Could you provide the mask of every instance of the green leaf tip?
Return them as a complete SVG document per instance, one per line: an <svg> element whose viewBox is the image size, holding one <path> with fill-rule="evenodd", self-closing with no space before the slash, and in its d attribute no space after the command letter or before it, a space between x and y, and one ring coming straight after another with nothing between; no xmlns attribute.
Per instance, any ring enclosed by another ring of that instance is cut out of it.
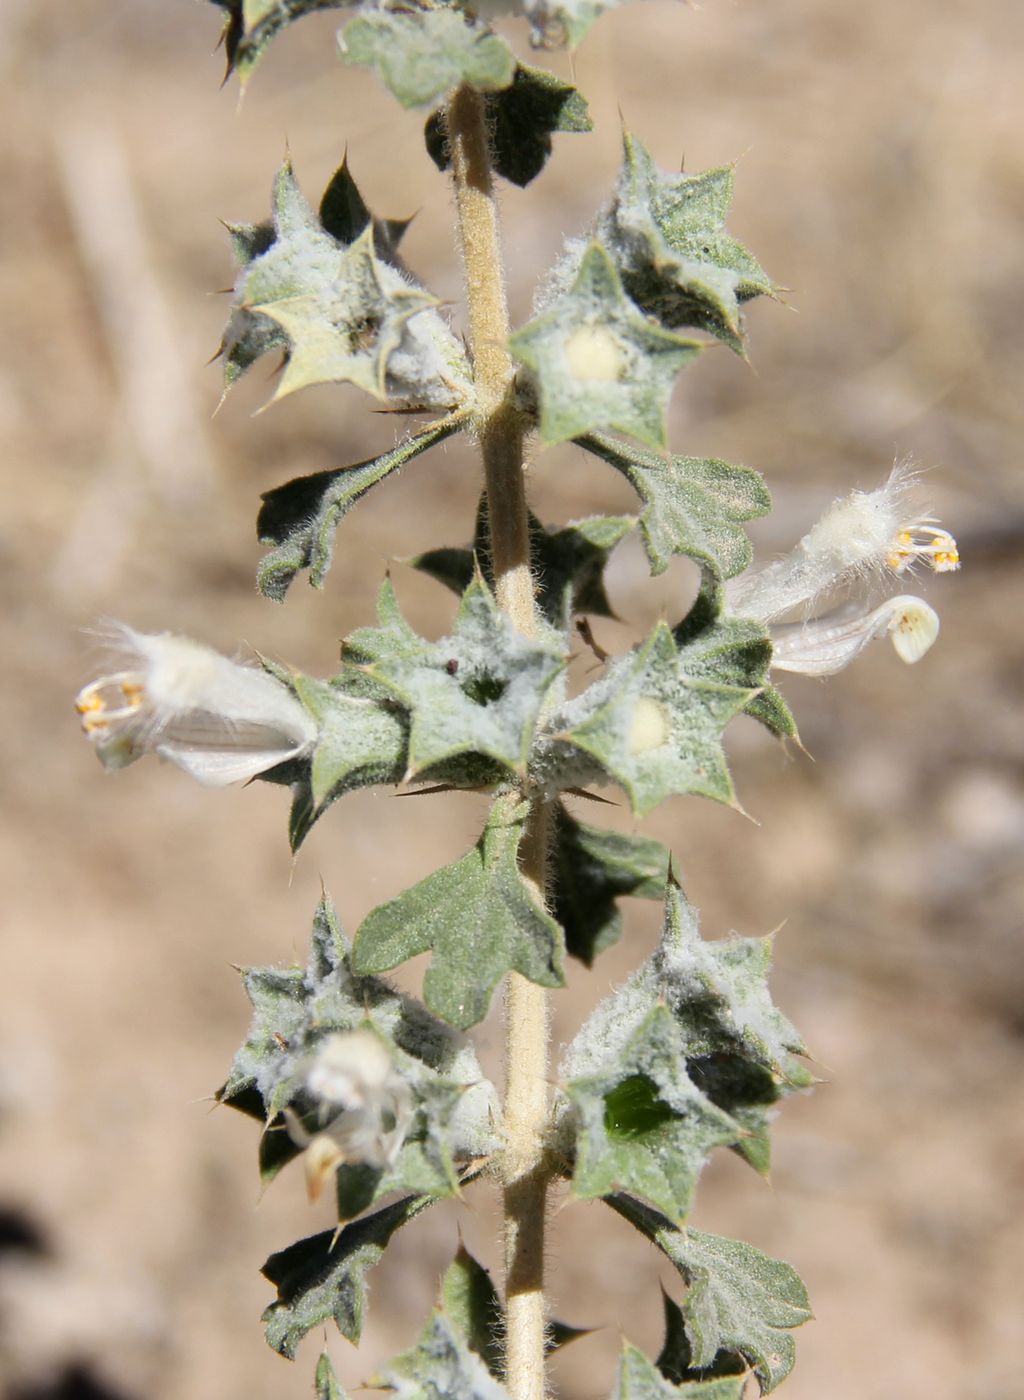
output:
<svg viewBox="0 0 1024 1400"><path fill-rule="evenodd" d="M774 1389L791 1372L795 1358L795 1344L789 1332L812 1317L805 1287L794 1269L747 1244L687 1228L679 1229L662 1215L623 1193L607 1197L606 1202L661 1250L679 1272L689 1289L680 1309L694 1369L700 1371L713 1366L720 1352L742 1356L752 1367L764 1394Z"/></svg>
<svg viewBox="0 0 1024 1400"><path fill-rule="evenodd" d="M515 78L516 60L508 44L488 27L453 5L440 5L419 9L397 10L368 6L339 33L339 47L344 61L372 69L404 107L420 107L437 102L462 83L487 94L509 87Z"/></svg>
<svg viewBox="0 0 1024 1400"><path fill-rule="evenodd" d="M222 38L227 58L226 77L236 73L244 87L272 39L291 22L315 11L342 8L349 0L211 0L226 13Z"/></svg>
<svg viewBox="0 0 1024 1400"><path fill-rule="evenodd" d="M506 796L495 802L481 838L467 856L435 872L388 903L371 912L356 934L353 965L363 973L384 971L430 949L435 955L423 981L426 1006L450 1025L464 1031L484 1018L495 986L511 968L543 987L562 986L564 945L561 930L540 903L533 887L521 875L517 857L528 810L527 804Z"/></svg>
<svg viewBox="0 0 1024 1400"><path fill-rule="evenodd" d="M719 1379L689 1380L678 1383L671 1380L637 1348L627 1342L621 1357L616 1387L610 1400L741 1400L748 1375L747 1367L743 1365L742 1374Z"/></svg>
<svg viewBox="0 0 1024 1400"><path fill-rule="evenodd" d="M314 1386L316 1400L348 1400L346 1393L338 1381L329 1354L325 1351L320 1356L317 1363Z"/></svg>
<svg viewBox="0 0 1024 1400"><path fill-rule="evenodd" d="M485 94L485 112L491 139L493 167L496 174L523 188L540 174L552 152L552 134L557 133L585 132L593 129L585 99L575 88L547 70L517 64L513 82L501 92ZM438 110L427 119L424 135L428 152L440 170L446 170L450 162L446 144L443 112Z"/></svg>
<svg viewBox="0 0 1024 1400"><path fill-rule="evenodd" d="M604 429L619 430L655 448L663 448L667 440L666 411L676 373L699 353L701 344L664 329L640 311L626 293L607 248L593 241L583 255L573 285L510 338L509 349L532 373L532 387L537 396L540 435L550 445Z"/></svg>

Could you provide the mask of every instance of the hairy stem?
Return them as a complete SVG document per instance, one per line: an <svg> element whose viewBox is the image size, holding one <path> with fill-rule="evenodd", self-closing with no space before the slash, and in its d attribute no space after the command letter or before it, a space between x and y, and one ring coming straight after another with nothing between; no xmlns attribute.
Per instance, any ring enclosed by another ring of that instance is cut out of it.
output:
<svg viewBox="0 0 1024 1400"><path fill-rule="evenodd" d="M507 349L509 323L499 239L499 224L483 98L467 86L453 94L446 113L469 315L469 333L477 398L476 423L485 475L492 554L498 602L525 635L534 634L537 623L530 555L524 476L524 421L513 400L513 364ZM546 1198L550 1175L544 1159L544 1135L548 1119L547 1053L548 1016L546 991L513 972L509 975L505 1001L506 1057L504 1188L506 1331L506 1386L514 1400L543 1400L545 1321L543 1266ZM535 801L520 854L523 871L544 898L549 821L545 804Z"/></svg>

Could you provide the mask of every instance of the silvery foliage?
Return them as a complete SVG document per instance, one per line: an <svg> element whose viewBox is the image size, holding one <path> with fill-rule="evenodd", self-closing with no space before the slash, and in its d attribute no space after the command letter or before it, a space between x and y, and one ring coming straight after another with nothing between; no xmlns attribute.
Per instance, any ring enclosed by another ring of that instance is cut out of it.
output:
<svg viewBox="0 0 1024 1400"><path fill-rule="evenodd" d="M920 510L907 472L836 503L787 557L754 567L745 525L771 506L763 480L748 467L669 451L666 408L676 376L714 339L745 356L745 304L774 290L769 276L727 229L733 169L669 175L628 132L616 185L543 280L531 318L513 332L514 408L546 444L572 440L595 462L623 474L638 494L637 514L529 523L540 625L525 639L497 605L485 498L460 542L427 547L409 563L459 596L447 634L428 641L407 622L390 579L379 590L377 620L344 639L337 674L322 680L264 658L231 660L176 635L116 630L114 667L78 695L83 725L105 767L120 768L151 752L212 785L260 776L291 789L293 849L334 802L373 784L486 793L490 807L477 840L457 859L366 915L349 946L327 896L317 910L307 965L243 970L253 1024L217 1097L261 1122L259 1165L265 1183L301 1156L310 1194L334 1193L332 1227L274 1253L263 1269L278 1295L264 1313L268 1342L285 1357L328 1318L357 1343L367 1307L367 1277L396 1231L499 1160L502 1111L465 1034L487 1014L495 988L510 969L547 988L563 986L572 958L590 965L622 932L623 895L664 900L664 934L653 956L595 1009L563 1054L546 1144L548 1165L578 1200L603 1199L671 1261L687 1291L681 1304L665 1299L665 1346L653 1360L626 1343L614 1395L622 1400L738 1400L749 1380L771 1391L793 1367L793 1329L810 1316L805 1290L792 1268L749 1247L687 1226L700 1171L715 1148L729 1148L764 1175L770 1164L770 1127L780 1101L812 1084L803 1041L768 993L769 938L703 939L663 845L582 821L577 800L616 787L639 817L670 797L695 794L738 806L722 740L731 719L746 713L784 740L797 730L771 669L829 675L885 635L905 662L918 662L938 634L936 613L916 596L878 597L917 564L945 573L959 564L954 541ZM343 161L314 210L287 161L274 180L269 218L227 225L239 271L221 347L226 389L268 352L283 358L275 399L308 385L348 381L390 410L417 410L428 420L375 457L287 481L262 498L260 590L280 602L300 573L324 588L339 526L365 493L473 424L473 368L442 307L401 259L404 220L373 216ZM382 3L358 5L338 33L341 60L373 69L402 105L424 111L427 152L446 169L445 102L462 85L483 95L496 175L523 186L543 170L557 134L589 129L586 101L571 85L518 61L490 18L525 12L536 46L577 45L610 0L526 0L526 4ZM373 1383L408 1399L498 1400L505 1395L498 1297L484 1270L462 1249L443 1280L439 1305L410 1349L378 1367ZM696 601L617 656L605 653L589 623L612 614L603 575L612 550L636 528L655 575L681 555L701 576ZM213 0L224 12L227 68L246 84L276 33L309 12L342 8L340 0ZM547 899L522 874L518 857L531 800L553 803ZM393 989L380 974L429 951L422 1003ZM335 1400L344 1394L326 1352L316 1368L316 1395ZM571 687L578 629L597 662ZM552 1347L577 1334L554 1323Z"/></svg>

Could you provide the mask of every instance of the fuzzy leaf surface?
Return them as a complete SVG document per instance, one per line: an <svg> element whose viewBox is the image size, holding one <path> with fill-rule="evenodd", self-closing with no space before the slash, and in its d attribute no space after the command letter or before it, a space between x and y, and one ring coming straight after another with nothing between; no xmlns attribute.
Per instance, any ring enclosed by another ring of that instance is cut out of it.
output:
<svg viewBox="0 0 1024 1400"><path fill-rule="evenodd" d="M486 25L470 18L453 5L403 11L368 7L346 26L338 37L344 61L373 69L403 107L418 107L437 102L464 83L482 92L494 92L511 86L516 72L516 59L506 43Z"/></svg>
<svg viewBox="0 0 1024 1400"><path fill-rule="evenodd" d="M616 942L621 934L622 917L617 907L617 900L624 896L663 899L670 857L666 847L652 839L590 826L576 820L560 803L554 808L551 868L551 905L553 914L564 930L567 952L589 967L599 953Z"/></svg>
<svg viewBox="0 0 1024 1400"><path fill-rule="evenodd" d="M493 1087L482 1075L472 1048L412 998L398 993L378 978L354 974L348 947L329 899L323 898L314 919L310 957L306 968L247 968L243 974L245 989L253 1008L251 1026L218 1099L254 1116L266 1124L260 1146L261 1177L267 1182L299 1152L280 1115L285 1106L291 1108L311 1135L328 1126L321 1107L306 1089L306 1074L320 1043L332 1033L354 1031L368 1022L385 1042L415 1104L415 1116L394 1164L386 1168L346 1163L338 1171L339 1214L349 1219L389 1190L414 1190L421 1194L450 1195L458 1187L454 1165L485 1155L496 1145L491 1125L496 1103Z"/></svg>
<svg viewBox="0 0 1024 1400"><path fill-rule="evenodd" d="M323 1352L318 1360L315 1375L315 1392L316 1400L347 1400L346 1393L338 1381L330 1358L327 1352Z"/></svg>
<svg viewBox="0 0 1024 1400"><path fill-rule="evenodd" d="M574 1128L572 1194L588 1200L623 1189L649 1200L678 1222L688 1215L699 1175L714 1146L733 1144L743 1135L742 1127L701 1092L686 1073L685 1044L679 1027L667 1006L655 1006L605 1073L571 1080L564 1088L571 1105Z"/></svg>
<svg viewBox="0 0 1024 1400"><path fill-rule="evenodd" d="M626 290L639 307L667 328L692 327L709 332L741 354L744 346L739 304L758 295L772 293L772 283L753 257L723 227L733 194L732 168L715 169L696 175L663 175L641 143L625 132L623 164L614 197L598 219L595 233L612 251Z"/></svg>
<svg viewBox="0 0 1024 1400"><path fill-rule="evenodd" d="M304 15L320 10L342 8L349 0L211 0L226 12L223 40L227 57L227 74L237 73L244 86L272 38L288 24Z"/></svg>
<svg viewBox="0 0 1024 1400"><path fill-rule="evenodd" d="M745 1243L689 1229L679 1229L663 1216L623 1193L606 1198L609 1205L653 1242L673 1264L689 1288L681 1309L695 1368L711 1367L721 1352L738 1353L751 1364L765 1394L775 1388L791 1372L795 1358L795 1344L788 1332L812 1317L806 1289L794 1269Z"/></svg>
<svg viewBox="0 0 1024 1400"><path fill-rule="evenodd" d="M402 1400L508 1400L508 1393L457 1329L445 1312L434 1312L414 1348L396 1357L379 1370L373 1381L374 1386L392 1391Z"/></svg>
<svg viewBox="0 0 1024 1400"><path fill-rule="evenodd" d="M314 383L350 382L399 408L430 410L449 408L469 400L471 392L469 369L463 349L437 311L435 300L395 263L395 246L404 226L398 221L373 220L344 164L331 180L317 215L302 195L289 162L285 162L274 181L271 224L228 226L240 266L232 312L221 343L226 388L230 388L264 352L279 348L286 353L286 366L273 398Z"/></svg>
<svg viewBox="0 0 1024 1400"><path fill-rule="evenodd" d="M463 1031L483 1019L495 986L508 971L514 969L533 982L546 987L563 986L563 941L560 928L545 910L519 870L517 855L529 806L505 796L494 804L486 828L476 846L462 859L431 874L397 898L371 912L356 934L353 965L362 973L381 972L430 949L435 954L424 980L424 997L428 1007L449 1024Z"/></svg>
<svg viewBox="0 0 1024 1400"><path fill-rule="evenodd" d="M571 49L577 48L599 16L606 11L619 6L625 0L525 0L524 8L531 25L533 43L538 47L552 48L564 45Z"/></svg>
<svg viewBox="0 0 1024 1400"><path fill-rule="evenodd" d="M677 1024L688 1076L703 1095L741 1125L748 1135L736 1141L736 1150L762 1173L769 1165L768 1129L771 1107L785 1094L809 1086L814 1079L797 1057L807 1053L799 1033L772 1002L767 977L771 960L772 938L737 938L709 941L700 938L696 915L673 881L666 890L665 921L659 948L623 985L597 1006L570 1045L560 1071L565 1080L615 1073L631 1037L656 1007L665 1005Z"/></svg>
<svg viewBox="0 0 1024 1400"><path fill-rule="evenodd" d="M746 1367L743 1375L715 1379L691 1381L680 1384L671 1383L644 1354L629 1344L625 1345L621 1359L617 1383L611 1400L741 1400L746 1381Z"/></svg>
<svg viewBox="0 0 1024 1400"><path fill-rule="evenodd" d="M263 494L257 525L259 541L276 547L262 559L258 573L258 587L265 596L281 602L298 571L309 568L311 585L321 589L332 561L336 528L352 506L374 486L436 444L462 430L467 418L454 414L435 422L381 455L344 468L324 471L294 479Z"/></svg>
<svg viewBox="0 0 1024 1400"><path fill-rule="evenodd" d="M304 1239L271 1256L262 1268L263 1275L277 1288L278 1297L263 1313L268 1344L287 1359L294 1359L299 1342L311 1330L332 1318L343 1335L354 1344L359 1343L367 1302L366 1272L379 1261L394 1232L431 1203L429 1198L409 1196L346 1226L336 1237L332 1229Z"/></svg>
<svg viewBox="0 0 1024 1400"><path fill-rule="evenodd" d="M523 188L540 174L552 151L552 134L556 132L586 132L592 129L587 103L578 90L549 71L518 64L512 84L500 92L485 95L485 109L495 173ZM432 113L425 126L425 139L428 152L440 170L445 171L450 165L442 112Z"/></svg>
<svg viewBox="0 0 1024 1400"><path fill-rule="evenodd" d="M718 578L730 578L742 572L751 562L753 548L741 523L765 515L771 507L770 497L758 473L714 459L655 455L597 433L578 438L579 444L627 477L645 504L639 520L652 574L662 574L675 554L689 557L713 572Z"/></svg>
<svg viewBox="0 0 1024 1400"><path fill-rule="evenodd" d="M741 1392L749 1371L747 1361L737 1352L719 1351L710 1367L698 1369L693 1365L693 1350L686 1331L686 1321L682 1308L664 1291L662 1296L665 1322L665 1339L655 1364L661 1375L675 1387L689 1382L731 1377L734 1385L739 1385Z"/></svg>
<svg viewBox="0 0 1024 1400"><path fill-rule="evenodd" d="M409 774L416 775L464 755L478 755L511 772L523 772L544 695L565 666L561 646L550 640L526 640L499 608L482 578L475 578L463 595L452 634L434 643L415 634L402 615L390 581L384 582L378 598L378 627L360 629L345 640L344 659L361 666L365 674L391 692L410 713L408 756Z"/></svg>
<svg viewBox="0 0 1024 1400"><path fill-rule="evenodd" d="M551 444L605 429L624 432L655 448L663 448L667 440L666 408L677 372L699 354L700 344L664 329L640 311L626 293L607 250L595 241L587 248L572 287L510 337L509 350L530 370L539 406L539 430L544 442Z"/></svg>
<svg viewBox="0 0 1024 1400"><path fill-rule="evenodd" d="M546 743L538 747L538 770L564 788L599 779L602 773L618 783L627 792L633 811L640 817L671 795L692 793L729 803L735 801L721 740L726 724L753 698L750 689L687 677L681 666L679 653L668 626L660 621L645 642L606 665L604 674L579 696L563 705L548 721Z"/></svg>
<svg viewBox="0 0 1024 1400"><path fill-rule="evenodd" d="M559 631L568 632L573 614L587 613L608 617L613 615L604 587L603 572L611 552L636 523L630 516L595 516L572 522L561 528L543 526L531 511L529 521L531 565L537 588L537 604L544 618ZM481 499L472 549L444 548L429 551L406 562L424 572L459 594L470 585L476 565L493 591L495 585L485 494Z"/></svg>

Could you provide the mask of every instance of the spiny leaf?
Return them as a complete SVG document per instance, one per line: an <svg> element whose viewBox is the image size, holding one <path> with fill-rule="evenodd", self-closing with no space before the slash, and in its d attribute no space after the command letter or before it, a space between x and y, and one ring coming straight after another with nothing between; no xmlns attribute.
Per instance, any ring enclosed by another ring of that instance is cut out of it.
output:
<svg viewBox="0 0 1024 1400"><path fill-rule="evenodd" d="M748 1373L748 1366L741 1354L720 1350L711 1366L699 1370L693 1366L693 1350L686 1332L686 1321L681 1308L668 1294L662 1293L665 1324L665 1337L662 1349L655 1363L660 1374L674 1386L716 1378L732 1378L732 1384L742 1392ZM725 1395L737 1393L726 1390Z"/></svg>
<svg viewBox="0 0 1024 1400"><path fill-rule="evenodd" d="M725 611L726 597L716 577L707 571L699 594L690 611L674 631L683 668L691 677L717 680L759 688L743 711L758 720L780 738L797 737L795 721L783 697L770 684L771 643L766 626L754 620L730 615Z"/></svg>
<svg viewBox="0 0 1024 1400"><path fill-rule="evenodd" d="M528 641L499 609L484 581L477 577L463 595L453 633L436 644L414 634L402 616L389 580L379 594L379 626L358 630L345 640L344 658L362 667L366 675L385 687L410 711L408 761L410 774L417 775L463 755L477 755L514 773L523 771L543 697L565 665L561 647L551 641Z"/></svg>
<svg viewBox="0 0 1024 1400"><path fill-rule="evenodd" d="M697 1380L679 1384L673 1383L639 1350L627 1343L623 1350L617 1384L610 1400L741 1400L748 1372L744 1365L742 1375L719 1379Z"/></svg>
<svg viewBox="0 0 1024 1400"><path fill-rule="evenodd" d="M602 772L624 787L636 815L644 815L671 794L695 793L729 803L735 800L720 740L726 725L751 699L751 692L745 688L688 678L681 667L679 654L667 625L659 622L645 642L609 664L601 678L551 716L547 728L547 739L537 747L537 770L549 781L568 787L592 780ZM575 772L573 753L584 760Z"/></svg>
<svg viewBox="0 0 1024 1400"><path fill-rule="evenodd" d="M715 1105L693 1083L685 1069L685 1044L679 1028L667 1006L655 1006L604 1073L571 1080L564 1088L572 1107L574 1165L572 1187L575 1196L589 1200L622 1189L645 1197L678 1221L688 1215L698 1177L713 1147L735 1143L743 1134L742 1126Z"/></svg>
<svg viewBox="0 0 1024 1400"><path fill-rule="evenodd" d="M532 571L536 582L536 602L545 619L559 631L568 631L573 614L586 613L608 617L613 616L603 584L603 571L612 549L636 524L631 516L598 516L572 522L561 528L547 528L530 512L528 522ZM411 566L427 573L457 593L462 593L472 581L474 566L478 566L491 589L495 585L485 493L481 498L472 549L440 548L406 560Z"/></svg>
<svg viewBox="0 0 1024 1400"><path fill-rule="evenodd" d="M299 1343L310 1330L332 1318L344 1336L355 1345L361 1336L367 1300L365 1273L377 1263L395 1231L432 1203L432 1198L409 1196L345 1227L340 1233L330 1230L302 1240L271 1256L262 1268L263 1275L277 1288L278 1298L263 1312L267 1341L274 1350L293 1360Z"/></svg>
<svg viewBox="0 0 1024 1400"><path fill-rule="evenodd" d="M555 443L603 429L620 430L658 449L666 445L666 408L677 372L700 352L700 344L665 330L640 312L624 291L608 251L594 241L584 255L572 287L509 338L509 349L532 373L532 387L538 399L540 433L546 443Z"/></svg>
<svg viewBox="0 0 1024 1400"><path fill-rule="evenodd" d="M500 92L485 95L485 109L495 173L523 188L540 173L552 151L552 132L584 132L593 129L587 105L579 91L549 71L518 64L512 84ZM442 111L436 111L428 118L425 129L425 139L428 152L440 170L445 171L450 164Z"/></svg>
<svg viewBox="0 0 1024 1400"><path fill-rule="evenodd" d="M740 523L765 515L772 502L760 476L749 469L712 459L656 455L594 432L578 439L579 445L592 452L627 477L645 503L640 522L652 574L664 573L673 555L684 555L707 567L719 578L730 578L742 572L752 560L752 546Z"/></svg>
<svg viewBox="0 0 1024 1400"><path fill-rule="evenodd" d="M223 40L227 56L227 75L237 72L244 86L272 38L288 24L304 15L320 10L342 8L349 0L211 0L215 4L227 11Z"/></svg>
<svg viewBox="0 0 1024 1400"><path fill-rule="evenodd" d="M353 974L348 947L330 901L324 896L314 919L310 959L307 968L249 968L243 973L246 992L254 1008L251 1027L217 1099L265 1122L260 1148L261 1177L267 1182L300 1151L285 1126L280 1111L289 1106L312 1134L326 1127L319 1104L306 1091L305 1076L319 1044L330 1034L355 1030L368 1021L388 1046L414 1101L416 1114L396 1161L387 1169L346 1164L339 1171L339 1202L342 1218L350 1218L388 1190L403 1189L448 1196L457 1188L452 1160L466 1161L487 1153L494 1145L490 1123L494 1090L481 1073L473 1049L411 997L399 994L378 978Z"/></svg>
<svg viewBox="0 0 1024 1400"><path fill-rule="evenodd" d="M274 398L310 384L349 381L402 409L438 410L469 401L472 392L465 352L434 308L437 302L396 263L395 248L404 224L372 219L344 163L329 183L318 218L304 198L286 161L274 181L272 225L229 225L236 256L241 264L231 316L221 343L228 389L268 350L282 349L288 360Z"/></svg>
<svg viewBox="0 0 1024 1400"><path fill-rule="evenodd" d="M645 147L628 133L624 133L624 161L614 198L599 217L595 232L613 252L625 289L640 308L670 330L683 326L706 330L742 354L743 336L739 307L741 302L772 291L772 284L753 257L724 231L724 222L733 194L732 168L714 169L698 175L667 176L658 171Z"/></svg>
<svg viewBox="0 0 1024 1400"><path fill-rule="evenodd" d="M487 26L467 16L455 6L441 5L434 8L402 11L368 7L342 30L338 40L344 61L373 69L405 108L433 104L462 83L487 93L507 88L513 81L517 63L507 44Z"/></svg>
<svg viewBox="0 0 1024 1400"><path fill-rule="evenodd" d="M391 1390L402 1400L508 1400L508 1393L492 1374L483 1360L460 1334L445 1312L435 1312L412 1349L394 1358L379 1370L372 1383L375 1387Z"/></svg>
<svg viewBox="0 0 1024 1400"><path fill-rule="evenodd" d="M709 1368L722 1351L741 1354L752 1366L764 1393L774 1389L792 1370L796 1348L789 1331L812 1317L805 1287L793 1268L741 1242L674 1226L668 1219L622 1193L607 1198L607 1203L648 1238L668 1257L689 1287L681 1310L695 1368Z"/></svg>
<svg viewBox="0 0 1024 1400"><path fill-rule="evenodd" d="M388 475L443 440L462 430L467 420L465 414L453 414L430 425L379 456L351 466L296 478L264 494L256 528L261 542L277 546L262 560L257 578L261 593L281 602L297 572L309 567L311 585L321 588L332 560L335 530L353 504Z"/></svg>
<svg viewBox="0 0 1024 1400"><path fill-rule="evenodd" d="M563 942L561 932L519 870L517 856L529 805L504 796L494 804L486 829L477 845L462 859L433 873L397 898L371 912L356 934L353 965L361 972L382 972L420 953L433 949L434 957L424 979L424 997L431 1010L458 1029L467 1029L485 1016L494 986L512 968L543 987L563 986Z"/></svg>
<svg viewBox="0 0 1024 1400"><path fill-rule="evenodd" d="M649 838L592 827L578 821L560 804L555 805L553 825L551 910L565 932L567 951L590 967L598 953L619 940L622 919L615 901L622 896L663 899L670 854L662 844Z"/></svg>
<svg viewBox="0 0 1024 1400"><path fill-rule="evenodd" d="M316 1400L347 1400L346 1393L338 1382L330 1357L325 1350L318 1359L315 1377L315 1388Z"/></svg>
<svg viewBox="0 0 1024 1400"><path fill-rule="evenodd" d="M503 1356L501 1303L489 1273L460 1245L457 1255L444 1275L441 1291L441 1305L454 1331L483 1361L493 1376L501 1378Z"/></svg>

